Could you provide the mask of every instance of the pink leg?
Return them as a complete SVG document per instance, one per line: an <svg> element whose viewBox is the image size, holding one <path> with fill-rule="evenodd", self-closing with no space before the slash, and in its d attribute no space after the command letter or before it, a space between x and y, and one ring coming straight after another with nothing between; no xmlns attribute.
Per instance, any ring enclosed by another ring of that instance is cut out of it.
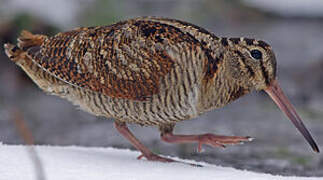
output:
<svg viewBox="0 0 323 180"><path fill-rule="evenodd" d="M202 149L202 145L204 144L215 147L225 147L225 145L230 144L239 144L247 141L251 141L253 139L249 137L233 136L224 136L212 134L191 135L175 135L171 132L166 132L168 133L162 133L161 135L161 139L166 142L171 143L198 143L198 150L200 153Z"/></svg>
<svg viewBox="0 0 323 180"><path fill-rule="evenodd" d="M140 159L143 157L150 161L170 162L175 162L175 160L170 159L159 156L153 153L140 142L130 131L127 127L125 123L120 123L116 122L114 123L116 128L125 138L129 140L134 147L138 150L141 151L142 155L141 155L137 158Z"/></svg>

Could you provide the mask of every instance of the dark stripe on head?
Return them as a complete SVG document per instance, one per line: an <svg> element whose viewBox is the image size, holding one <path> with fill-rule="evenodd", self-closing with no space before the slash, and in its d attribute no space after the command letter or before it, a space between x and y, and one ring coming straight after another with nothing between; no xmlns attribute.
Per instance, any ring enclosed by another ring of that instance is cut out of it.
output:
<svg viewBox="0 0 323 180"><path fill-rule="evenodd" d="M263 47L261 48L266 49L271 46L265 42L260 40L259 42L258 40L258 46Z"/></svg>
<svg viewBox="0 0 323 180"><path fill-rule="evenodd" d="M239 44L240 40L240 38L229 38L230 41L235 44Z"/></svg>
<svg viewBox="0 0 323 180"><path fill-rule="evenodd" d="M244 42L245 41L247 45L253 45L254 43L254 39L244 38Z"/></svg>
<svg viewBox="0 0 323 180"><path fill-rule="evenodd" d="M262 73L264 77L266 85L269 85L270 84L269 79L269 77L268 73L265 68L263 64L263 61L260 61L260 65L261 67Z"/></svg>
<svg viewBox="0 0 323 180"><path fill-rule="evenodd" d="M224 46L228 46L228 43L227 38L221 38L221 44Z"/></svg>
<svg viewBox="0 0 323 180"><path fill-rule="evenodd" d="M246 65L246 60L242 53L240 51L236 50L235 53L239 55L242 61L244 66L246 67L248 72L249 72L252 77L256 76L255 75L255 73L251 67L247 64Z"/></svg>

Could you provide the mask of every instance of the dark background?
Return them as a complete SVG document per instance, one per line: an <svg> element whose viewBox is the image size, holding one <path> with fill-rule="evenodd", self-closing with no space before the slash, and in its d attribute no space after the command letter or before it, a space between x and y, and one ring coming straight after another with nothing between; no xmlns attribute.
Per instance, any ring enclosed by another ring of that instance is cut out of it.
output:
<svg viewBox="0 0 323 180"><path fill-rule="evenodd" d="M47 95L37 88L27 76L5 56L2 43L9 42L15 43L17 36L22 29L26 29L36 33L51 35L61 31L66 31L79 26L107 25L128 18L151 15L181 19L206 28L218 36L237 37L243 36L251 38L262 39L271 44L276 54L278 65L278 80L319 145L323 150L323 2L312 0L307 1L295 0L278 1L254 0L243 1L225 0L214 1L210 0L125 0L121 1L87 0L75 1L57 0L53 1L35 0L0 0L0 142L7 144L20 144L25 143L16 131L12 118L11 109L15 108L20 110L35 139L36 144L55 145L70 145L133 148L113 127L113 121L100 117L95 117L79 110L68 102L57 97ZM230 146L225 149L217 149L206 147L203 153L196 153L196 145L174 145L166 144L160 141L157 129L153 127L144 128L134 125L130 126L139 139L155 152L173 156L207 162L219 165L283 175L323 176L323 156L313 152L302 136L273 103L267 95L261 92L253 92L225 107L205 114L195 119L183 122L177 124L175 132L187 134L208 132L226 135L248 135L256 138L253 142L235 146Z"/></svg>

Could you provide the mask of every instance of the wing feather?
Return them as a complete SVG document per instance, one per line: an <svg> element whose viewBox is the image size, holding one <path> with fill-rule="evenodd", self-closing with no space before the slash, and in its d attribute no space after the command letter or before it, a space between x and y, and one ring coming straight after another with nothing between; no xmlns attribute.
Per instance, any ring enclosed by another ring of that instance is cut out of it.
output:
<svg viewBox="0 0 323 180"><path fill-rule="evenodd" d="M57 34L56 36L46 39L41 46L36 46L28 49L28 53L39 66L56 77L70 84L102 93L111 97L131 99L140 101L146 99L159 92L159 83L160 78L166 75L174 66L176 60L172 59L167 53L167 48L171 46L177 45L182 42L189 43L196 43L195 39L173 26L150 21L140 20L132 20L118 23L110 26L83 28L76 29L72 31Z"/></svg>

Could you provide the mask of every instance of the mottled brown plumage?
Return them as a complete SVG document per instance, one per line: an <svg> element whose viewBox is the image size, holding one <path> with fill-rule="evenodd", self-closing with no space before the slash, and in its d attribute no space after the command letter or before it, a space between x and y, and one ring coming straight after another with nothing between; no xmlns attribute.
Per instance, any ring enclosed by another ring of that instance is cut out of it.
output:
<svg viewBox="0 0 323 180"><path fill-rule="evenodd" d="M197 135L173 135L172 131L176 122L196 117L201 114L212 109L221 107L242 96L254 90L264 90L269 93L309 141L315 151L319 151L316 145L287 100L285 100L275 79L276 75L276 59L271 47L263 41L245 38L220 38L202 28L192 24L177 20L154 17L142 17L121 22L108 26L103 26L84 28L79 28L50 37L43 35L35 35L23 30L16 46L9 44L5 45L7 55L26 72L40 88L49 93L65 98L94 115L114 118L116 127L148 160L173 161L153 154L138 141L127 128L125 123L136 123L142 125L157 125L161 132L161 136L164 141L175 143L186 142L199 142L199 149L203 143L213 146L222 146L249 140L249 137L230 137L211 134Z"/></svg>

